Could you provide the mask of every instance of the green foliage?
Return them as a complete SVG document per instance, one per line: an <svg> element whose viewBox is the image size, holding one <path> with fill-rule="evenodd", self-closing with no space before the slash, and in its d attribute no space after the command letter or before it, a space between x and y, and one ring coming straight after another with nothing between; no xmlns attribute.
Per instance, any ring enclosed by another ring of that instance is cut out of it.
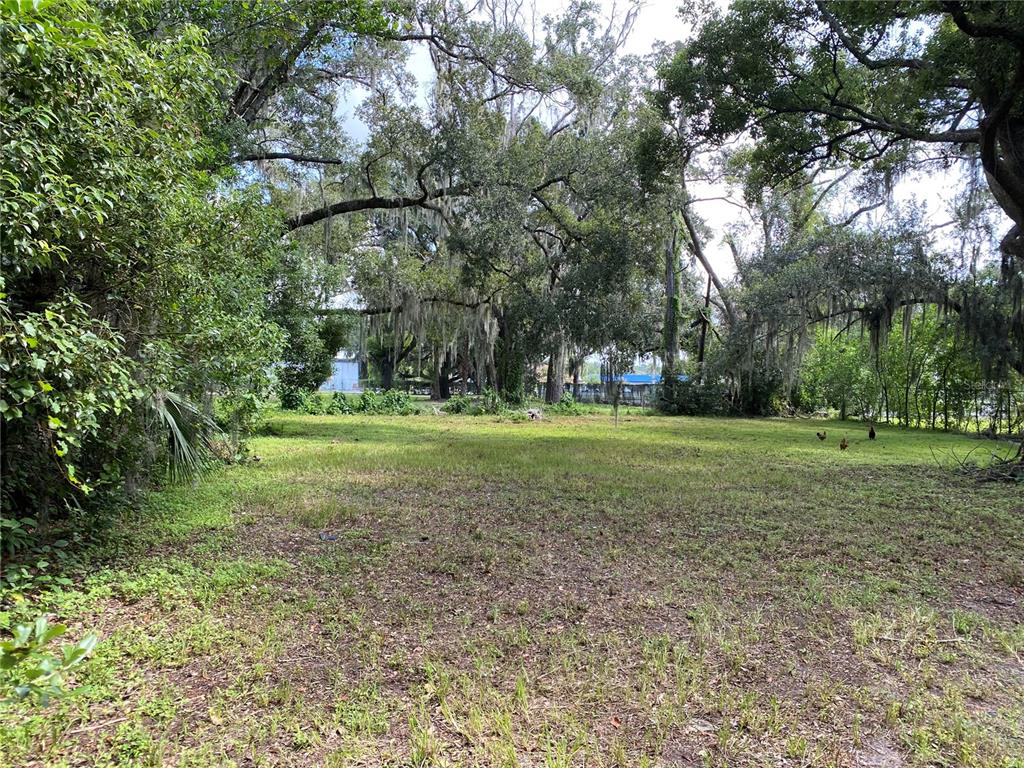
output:
<svg viewBox="0 0 1024 768"><path fill-rule="evenodd" d="M0 316L4 329L0 337L0 413L6 425L24 425L26 434L15 430L7 439L31 441L41 454L36 461L53 461L67 482L83 493L90 492L92 479L79 476L76 468L84 445L99 434L103 427L128 411L141 394L134 380L135 367L121 354L124 340L103 321L89 317L86 307L74 297L65 296L41 311L13 317L6 301L0 298ZM5 478L4 494L22 494L37 504L48 490L37 488L39 465L11 466Z"/></svg>
<svg viewBox="0 0 1024 768"><path fill-rule="evenodd" d="M563 393L558 403L547 406L547 411L555 414L571 416L578 416L582 414L583 410L575 400L571 392L563 392Z"/></svg>
<svg viewBox="0 0 1024 768"><path fill-rule="evenodd" d="M473 399L467 395L455 394L442 407L443 411L453 414L464 414L469 412L473 406Z"/></svg>
<svg viewBox="0 0 1024 768"><path fill-rule="evenodd" d="M867 339L846 334L835 334L827 328L819 328L814 345L806 357L800 372L801 386L801 403L806 408L828 407L838 411L841 419L845 419L850 412L870 417L877 410L880 387L870 360Z"/></svg>
<svg viewBox="0 0 1024 768"><path fill-rule="evenodd" d="M876 354L872 354L868 337L849 334L834 335L821 328L801 367L801 406L806 410L829 408L837 410L843 419L848 413L875 420L894 420L902 425L949 429L970 429L978 431L992 423L993 429L1013 433L1024 421L1024 415L1012 407L1024 394L1020 377L1008 372L1003 380L990 379L959 324L932 306L919 310L907 310L903 324L882 335Z"/></svg>
<svg viewBox="0 0 1024 768"><path fill-rule="evenodd" d="M354 411L361 413L384 415L409 415L419 413L409 394L398 390L388 390L383 392L364 391L360 396L354 406Z"/></svg>
<svg viewBox="0 0 1024 768"><path fill-rule="evenodd" d="M1018 74L1024 66L1020 29L1024 28L1024 5L1017 3L937 3L790 2L783 0L733 3L726 12L710 12L701 19L696 36L659 72L664 86L653 98L669 123L684 116L692 141L675 149L686 152L705 142L720 146L739 134L754 138L753 147L746 155L753 169L746 195L753 203L763 188L786 189L807 172L840 169L862 173L860 196L872 204L903 174L919 167L940 147L950 162L960 162L968 188L987 184L991 197L988 206L1000 208L1015 224L999 242L999 299L973 292L973 267L963 281L960 312L964 324L992 368L1011 367L1024 374L1024 264L1021 259L1024 218L1024 166L1015 160L1016 128L1024 118ZM875 319L885 316L885 275L860 275L875 290ZM948 291L934 291L928 294L889 294L936 301ZM984 251L997 251L992 231L982 238ZM960 220L960 236L967 242L971 226Z"/></svg>
<svg viewBox="0 0 1024 768"><path fill-rule="evenodd" d="M327 413L334 415L349 415L355 412L355 409L345 394L341 392L334 392L327 406Z"/></svg>
<svg viewBox="0 0 1024 768"><path fill-rule="evenodd" d="M220 400L220 416L236 447L257 420L281 334L265 315L265 297L280 238L280 223L258 192L210 170L222 157L224 71L212 61L203 30L184 22L141 36L134 27L154 9L146 2L95 4L81 0L0 3L0 68L4 73L0 117L0 145L5 148L0 174L0 251L3 257L0 417L3 421L3 513L19 508L37 513L42 533L54 517L67 517L82 506L102 515L125 480L188 474L201 466L200 454L212 430L213 400Z"/></svg>
<svg viewBox="0 0 1024 768"><path fill-rule="evenodd" d="M344 393L336 392L329 397L322 393L297 390L287 390L288 397L282 397L281 406L284 410L296 411L310 415L349 415L357 413L380 415L411 415L419 412L408 393L396 390L389 390L382 392L364 391L354 401Z"/></svg>
<svg viewBox="0 0 1024 768"><path fill-rule="evenodd" d="M297 387L279 387L279 402L282 409L293 411L300 411L305 409L305 404L307 399L312 393Z"/></svg>
<svg viewBox="0 0 1024 768"><path fill-rule="evenodd" d="M284 253L276 269L274 290L270 298L269 314L283 331L284 343L281 352L282 365L277 369L278 393L282 398L295 397L288 390L314 391L330 376L335 355L352 333L352 323L340 314L320 315L320 303L325 296L339 291L341 274L336 267L321 266L305 256L299 248L291 248Z"/></svg>
<svg viewBox="0 0 1024 768"><path fill-rule="evenodd" d="M668 415L676 415L695 416L699 415L712 416L735 415L737 412L731 400L728 387L718 383L707 383L699 384L691 380L677 381L672 385L659 387L657 410Z"/></svg>
<svg viewBox="0 0 1024 768"><path fill-rule="evenodd" d="M213 455L213 438L218 429L216 422L188 399L171 392L157 392L147 402L149 417L159 425L157 431L167 433L168 468L171 478L179 480L195 479L209 463Z"/></svg>
<svg viewBox="0 0 1024 768"><path fill-rule="evenodd" d="M5 557L9 558L17 556L20 552L30 546L33 540L33 533L38 524L34 518L28 517L12 518L0 518L0 543Z"/></svg>
<svg viewBox="0 0 1024 768"><path fill-rule="evenodd" d="M479 412L483 414L494 415L500 415L507 414L510 410L511 403L505 399L500 393L493 389L489 388L485 388L481 393L478 408Z"/></svg>
<svg viewBox="0 0 1024 768"><path fill-rule="evenodd" d="M11 639L0 641L0 694L9 700L30 702L44 707L52 698L61 696L64 692L67 676L72 670L83 663L95 647L98 639L95 634L88 634L76 643L63 646L58 655L47 648L55 639L66 633L67 628L60 624L50 625L46 617L41 615L33 624L17 625L13 630Z"/></svg>

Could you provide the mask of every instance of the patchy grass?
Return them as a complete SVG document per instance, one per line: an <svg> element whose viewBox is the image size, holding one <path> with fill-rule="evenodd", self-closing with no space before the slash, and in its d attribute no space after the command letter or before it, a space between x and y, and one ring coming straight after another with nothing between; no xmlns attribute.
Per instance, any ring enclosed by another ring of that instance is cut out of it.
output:
<svg viewBox="0 0 1024 768"><path fill-rule="evenodd" d="M420 415L409 418L287 416L275 419L275 436L256 441L261 463L219 471L200 485L154 494L136 535L142 543L72 588L18 610L46 609L76 628L97 627L104 639L70 695L41 712L9 706L0 720L0 765L649 766L1024 766L1024 502L1017 487L977 484L938 470L934 456L963 455L977 443L953 436L882 429L872 443L857 424L829 423L826 443L814 438L822 422L626 417L616 429L605 416L535 422Z"/></svg>

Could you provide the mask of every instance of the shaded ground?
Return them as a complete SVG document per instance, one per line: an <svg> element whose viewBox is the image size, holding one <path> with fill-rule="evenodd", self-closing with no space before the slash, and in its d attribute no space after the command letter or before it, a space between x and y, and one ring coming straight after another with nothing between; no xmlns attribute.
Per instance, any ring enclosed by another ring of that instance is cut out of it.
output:
<svg viewBox="0 0 1024 768"><path fill-rule="evenodd" d="M257 441L261 463L222 472L197 488L157 493L138 530L155 544L145 557L118 561L47 605L75 627L99 627L105 640L71 696L40 714L9 710L0 728L0 763L15 765L167 765L796 766L1024 766L1024 502L1017 487L976 484L938 470L934 456L963 455L977 443L949 436L884 430L870 443L855 425L829 424L830 441L815 439L820 422L631 418L615 429L604 416L536 423L424 415L410 418L294 417L275 419L278 436ZM845 453L836 446L842 434L853 444Z"/></svg>

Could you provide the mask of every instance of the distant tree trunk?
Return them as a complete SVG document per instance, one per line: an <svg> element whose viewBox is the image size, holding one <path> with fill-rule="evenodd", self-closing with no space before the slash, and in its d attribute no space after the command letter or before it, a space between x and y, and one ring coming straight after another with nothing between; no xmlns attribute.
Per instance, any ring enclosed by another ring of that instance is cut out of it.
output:
<svg viewBox="0 0 1024 768"><path fill-rule="evenodd" d="M462 396L468 396L468 380L471 374L471 365L467 354L459 358L460 382L460 392Z"/></svg>
<svg viewBox="0 0 1024 768"><path fill-rule="evenodd" d="M394 363L392 357L389 355L380 360L381 384L383 390L387 390L392 389L394 378Z"/></svg>
<svg viewBox="0 0 1024 768"><path fill-rule="evenodd" d="M578 401L580 397L580 370L582 366L582 360L578 357L574 362L572 369L572 377L573 379L572 386L573 400Z"/></svg>
<svg viewBox="0 0 1024 768"><path fill-rule="evenodd" d="M486 373L487 379L486 383L479 381L477 383L477 394L481 393L482 389L489 385L491 387L496 390L500 390L500 383L498 377L495 361L491 356L487 362L487 369Z"/></svg>
<svg viewBox="0 0 1024 768"><path fill-rule="evenodd" d="M562 396L562 392L565 375L565 369L566 351L564 339L560 333L554 349L549 359L549 363L546 384L545 400L549 404L554 404L559 402Z"/></svg>
<svg viewBox="0 0 1024 768"><path fill-rule="evenodd" d="M520 403L525 395L525 385L526 357L520 349L512 326L506 314L502 313L498 315L498 338L494 348L493 369L495 388L509 403Z"/></svg>
<svg viewBox="0 0 1024 768"><path fill-rule="evenodd" d="M704 375L704 365L706 350L706 338L708 326L708 320L710 309L710 295L712 282L709 274L707 281L699 339L697 362L697 383L702 384Z"/></svg>
<svg viewBox="0 0 1024 768"><path fill-rule="evenodd" d="M663 348L664 366L666 370L675 372L676 368L679 346L679 319L678 314L679 306L678 283L678 250L677 246L678 230L674 221L670 234L667 240L665 250L664 280L665 292L665 308L663 338Z"/></svg>
<svg viewBox="0 0 1024 768"><path fill-rule="evenodd" d="M439 370L438 382L439 388L439 399L444 400L450 399L451 395L451 377L452 367L448 355L444 353Z"/></svg>

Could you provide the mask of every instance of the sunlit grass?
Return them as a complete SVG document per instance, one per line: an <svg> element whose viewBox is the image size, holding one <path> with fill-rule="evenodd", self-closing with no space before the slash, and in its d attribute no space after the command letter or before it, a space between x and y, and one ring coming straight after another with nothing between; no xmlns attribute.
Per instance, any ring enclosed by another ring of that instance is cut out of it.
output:
<svg viewBox="0 0 1024 768"><path fill-rule="evenodd" d="M98 627L105 639L71 696L41 714L14 708L0 727L0 763L124 765L622 765L916 765L1015 766L1024 754L1018 725L1024 720L1024 506L1017 488L976 482L947 471L953 456L980 455L991 445L960 436L882 428L873 442L859 423L776 420L669 419L630 413L616 427L608 415L531 422L424 414L405 418L276 416L252 448L260 461L220 470L195 487L176 487L154 494L123 552L76 587L40 603L74 627Z"/></svg>

